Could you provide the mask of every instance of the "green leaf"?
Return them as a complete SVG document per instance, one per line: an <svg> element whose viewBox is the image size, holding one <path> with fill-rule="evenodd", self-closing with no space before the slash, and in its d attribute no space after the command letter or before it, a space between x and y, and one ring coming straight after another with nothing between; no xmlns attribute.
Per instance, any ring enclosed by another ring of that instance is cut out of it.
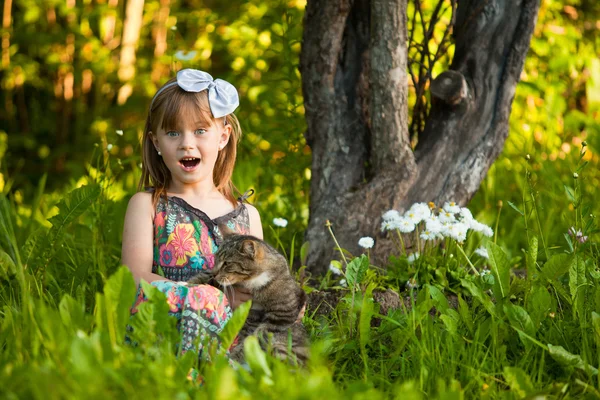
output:
<svg viewBox="0 0 600 400"><path fill-rule="evenodd" d="M521 368L515 367L504 367L504 376L507 383L513 392L516 393L519 398L525 398L534 391L534 387L529 376Z"/></svg>
<svg viewBox="0 0 600 400"><path fill-rule="evenodd" d="M516 205L509 201L508 202L509 206L513 208L515 210L522 216L524 216L524 212L519 209L518 208Z"/></svg>
<svg viewBox="0 0 600 400"><path fill-rule="evenodd" d="M302 265L306 265L307 256L309 251L309 242L304 242L300 249L300 258Z"/></svg>
<svg viewBox="0 0 600 400"><path fill-rule="evenodd" d="M580 256L575 255L571 261L569 269L569 285L571 296L574 301L577 293L581 286L585 285L587 282L585 275L585 264L583 258Z"/></svg>
<svg viewBox="0 0 600 400"><path fill-rule="evenodd" d="M511 304L506 304L504 307L505 314L506 314L512 327L516 329L518 333L521 340L527 349L532 345L531 340L521 333L523 332L529 336L535 338L536 330L530 317L526 310L519 306Z"/></svg>
<svg viewBox="0 0 600 400"><path fill-rule="evenodd" d="M368 257L364 253L360 257L356 257L348 264L346 272L346 278L347 282L350 287L356 284L360 284L364 278L369 267L369 261Z"/></svg>
<svg viewBox="0 0 600 400"><path fill-rule="evenodd" d="M363 297L362 305L360 313L359 322L359 335L361 350L363 357L367 358L366 345L370 342L371 324L371 320L374 313L374 303L373 299L372 292L375 287L375 284L370 284L367 288Z"/></svg>
<svg viewBox="0 0 600 400"><path fill-rule="evenodd" d="M527 299L527 309L535 327L539 326L540 323L546 316L551 309L552 304L552 300L551 296L546 287L538 284L533 287Z"/></svg>
<svg viewBox="0 0 600 400"><path fill-rule="evenodd" d="M63 324L69 329L73 331L81 330L85 332L89 330L88 316L85 312L85 308L83 304L74 299L70 295L66 294L62 298L59 305L59 311Z"/></svg>
<svg viewBox="0 0 600 400"><path fill-rule="evenodd" d="M569 199L572 203L576 203L575 193L574 190L566 185L563 185L566 193Z"/></svg>
<svg viewBox="0 0 600 400"><path fill-rule="evenodd" d="M600 338L600 315L595 312L592 311L592 321L593 327L597 337Z"/></svg>
<svg viewBox="0 0 600 400"><path fill-rule="evenodd" d="M243 343L245 360L251 369L254 375L261 380L261 382L270 386L274 384L272 378L272 372L267 362L267 358L265 353L261 348L259 344L257 336L248 336Z"/></svg>
<svg viewBox="0 0 600 400"><path fill-rule="evenodd" d="M441 312L445 311L449 308L449 304L444 294L436 287L432 285L426 285L427 288L437 310Z"/></svg>
<svg viewBox="0 0 600 400"><path fill-rule="evenodd" d="M129 319L131 307L135 299L136 291L135 281L129 269L122 265L107 281L104 287L104 298L106 310L106 318L107 326L113 345L121 341L125 336L125 329Z"/></svg>
<svg viewBox="0 0 600 400"><path fill-rule="evenodd" d="M576 368L581 370L585 372L590 376L598 374L598 370L594 367L586 363L582 360L581 356L572 354L566 350L561 346L555 346L551 344L547 344L549 352L553 359L559 363L562 366L566 368Z"/></svg>
<svg viewBox="0 0 600 400"><path fill-rule="evenodd" d="M552 281L556 281L569 270L571 256L567 254L559 254L551 257L544 265L542 269L542 273L548 280Z"/></svg>
<svg viewBox="0 0 600 400"><path fill-rule="evenodd" d="M491 269L494 275L495 281L493 291L497 300L502 299L508 296L510 285L510 265L507 257L503 250L496 244L490 241L486 246L488 251L490 264Z"/></svg>
<svg viewBox="0 0 600 400"><path fill-rule="evenodd" d="M474 333L474 329L473 316L466 301L462 297L461 295L458 295L458 311L464 324L466 325L468 330L472 334Z"/></svg>
<svg viewBox="0 0 600 400"><path fill-rule="evenodd" d="M58 204L59 213L48 220L53 226L45 237L42 237L39 259L36 260L37 264L37 268L46 266L50 261L63 238L65 229L75 220L88 209L95 200L99 197L101 190L98 185L93 184L81 187L76 189L71 192Z"/></svg>
<svg viewBox="0 0 600 400"><path fill-rule="evenodd" d="M526 259L527 273L527 279L529 280L533 279L537 272L536 264L537 260L538 250L538 240L537 236L531 236L529 244L529 248Z"/></svg>
<svg viewBox="0 0 600 400"><path fill-rule="evenodd" d="M444 324L445 328L450 334L455 335L458 333L458 328L461 318L458 312L452 309L447 309L444 314L441 315L440 318Z"/></svg>
<svg viewBox="0 0 600 400"><path fill-rule="evenodd" d="M0 249L0 278L6 278L9 276L16 274L16 267L14 262L12 259L4 250Z"/></svg>
<svg viewBox="0 0 600 400"><path fill-rule="evenodd" d="M489 296L482 291L482 289L477 286L472 282L461 278L461 285L467 289L475 299L477 299L492 316L496 316L496 311L495 306Z"/></svg>
<svg viewBox="0 0 600 400"><path fill-rule="evenodd" d="M221 343L221 346L225 349L229 349L229 348L242 328L245 322L250 311L252 305L252 301L247 301L238 306L235 310L222 331L219 335Z"/></svg>

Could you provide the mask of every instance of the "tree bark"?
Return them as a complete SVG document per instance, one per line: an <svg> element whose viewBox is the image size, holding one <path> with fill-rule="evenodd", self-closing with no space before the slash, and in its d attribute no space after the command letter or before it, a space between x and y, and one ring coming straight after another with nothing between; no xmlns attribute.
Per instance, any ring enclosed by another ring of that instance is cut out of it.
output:
<svg viewBox="0 0 600 400"><path fill-rule="evenodd" d="M303 43L300 62L307 123L306 139L313 152L310 217L305 239L309 242L308 267L314 273L323 273L336 253L335 244L325 226L326 220L330 220L340 246L359 255L358 239L363 236L375 237L377 243L371 251L376 263L383 264L395 246L391 239L380 233L381 214L390 209L405 210L416 201L455 201L463 206L471 199L492 163L500 153L508 133L508 119L516 85L520 76L537 15L540 0L463 0L458 2L456 23L454 27L455 53L450 70L439 75L431 84L432 106L424 130L413 153L410 147L407 125L406 30L406 0L309 0L305 12Z"/></svg>

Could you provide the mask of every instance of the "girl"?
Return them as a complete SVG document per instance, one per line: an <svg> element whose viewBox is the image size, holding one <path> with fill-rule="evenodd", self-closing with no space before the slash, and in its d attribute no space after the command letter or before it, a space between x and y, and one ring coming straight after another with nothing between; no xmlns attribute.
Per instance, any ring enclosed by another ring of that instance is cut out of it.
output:
<svg viewBox="0 0 600 400"><path fill-rule="evenodd" d="M263 233L259 214L253 206L244 203L248 194L236 199L231 178L235 162L237 145L241 132L238 121L233 112L239 104L237 91L230 83L219 79L214 80L207 72L191 69L183 69L157 92L151 103L143 136L142 176L138 188L151 187L134 195L130 200L125 218L122 248L122 263L128 266L138 284L143 279L166 294L172 316L176 316L182 337L182 351L192 350L194 341L199 336L204 340L215 338L231 315L230 305L234 307L249 299L249 294L235 291L229 300L215 287L204 285L187 287L185 282L203 269L212 269L219 240L218 224L225 224L232 230L262 238ZM140 287L132 313L137 312L137 305L146 300Z"/></svg>

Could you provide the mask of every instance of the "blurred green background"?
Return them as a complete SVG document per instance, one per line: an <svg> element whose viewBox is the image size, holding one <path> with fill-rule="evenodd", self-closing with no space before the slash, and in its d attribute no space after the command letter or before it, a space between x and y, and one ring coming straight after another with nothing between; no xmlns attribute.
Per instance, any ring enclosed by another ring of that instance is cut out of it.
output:
<svg viewBox="0 0 600 400"><path fill-rule="evenodd" d="M299 241L308 219L310 151L303 137L305 126L300 74L298 68L305 0L224 2L220 1L118 0L46 0L14 0L10 13L4 12L2 36L0 131L0 191L9 194L18 212L17 226L23 228L23 241L34 224L49 226L47 219L57 212L56 205L65 193L101 176L113 182L104 193L114 220L107 223L116 243L128 197L135 192L140 173L140 139L147 109L156 89L183 67L199 68L236 85L242 102L237 113L244 131L233 181L241 192L254 187L257 193L251 200L260 210L267 239L274 240L275 233L269 228L274 217L285 217L291 224L277 235L288 245L295 233ZM584 139L588 145L584 160L590 162L579 182L592 200L596 194L600 176L598 169L600 145L600 5L594 0L559 1L542 0L538 21L513 104L509 137L501 157L495 162L470 206L479 219L492 225L496 218L498 200L504 201L498 240L525 244L517 212L507 206L509 200L523 209L523 188L527 187L526 168L532 172L529 182L540 205L541 224L550 245L561 242L573 209L563 185L574 186L572 177ZM435 65L434 76L446 68L450 57ZM425 17L436 2L424 0ZM411 85L410 106L415 105L415 92Z"/></svg>

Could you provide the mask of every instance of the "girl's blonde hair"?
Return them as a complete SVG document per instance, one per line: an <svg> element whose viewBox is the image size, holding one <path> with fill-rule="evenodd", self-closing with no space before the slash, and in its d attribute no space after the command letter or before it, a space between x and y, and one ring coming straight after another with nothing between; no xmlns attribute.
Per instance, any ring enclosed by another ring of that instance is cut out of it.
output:
<svg viewBox="0 0 600 400"><path fill-rule="evenodd" d="M157 134L159 126L166 131L178 128L177 121L186 113L191 112L204 123L211 124L231 124L231 134L228 142L224 148L219 151L213 172L213 181L218 190L235 206L237 202L234 192L238 192L231 180L236 159L237 145L241 136L241 129L237 118L233 113L218 119L213 118L210 108L207 89L200 92L186 92L177 85L173 85L162 90L154 100L148 113L142 140L142 174L138 186L139 192L149 187L154 187L153 202L155 207L161 195L166 198L168 187L171 181L171 174L163 160L158 154L152 140L151 134ZM164 86L177 80L172 78Z"/></svg>

